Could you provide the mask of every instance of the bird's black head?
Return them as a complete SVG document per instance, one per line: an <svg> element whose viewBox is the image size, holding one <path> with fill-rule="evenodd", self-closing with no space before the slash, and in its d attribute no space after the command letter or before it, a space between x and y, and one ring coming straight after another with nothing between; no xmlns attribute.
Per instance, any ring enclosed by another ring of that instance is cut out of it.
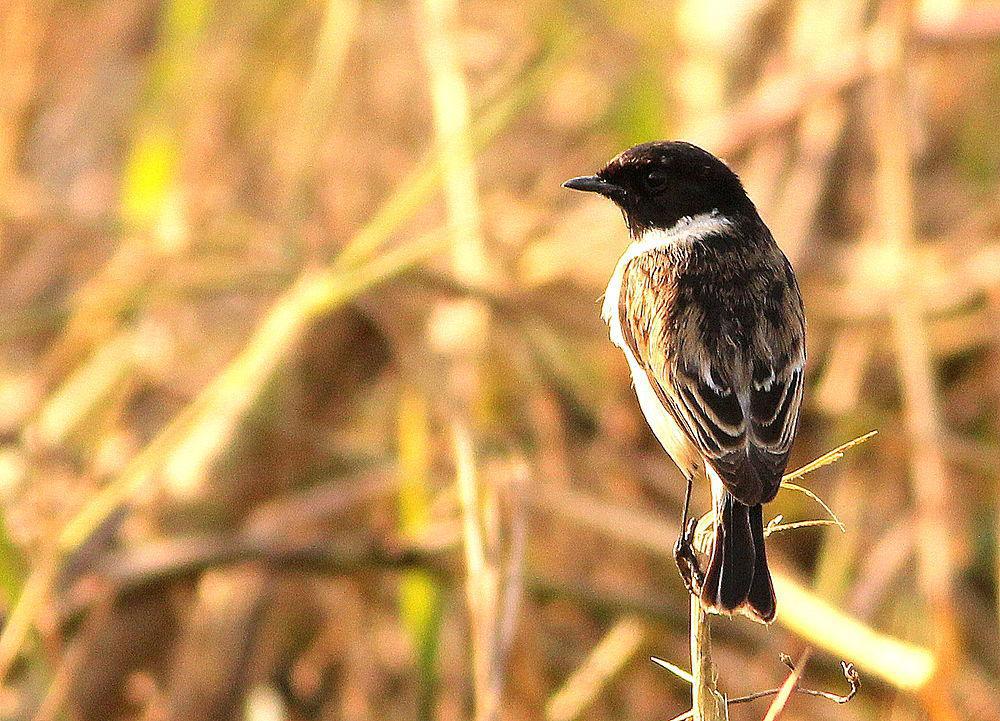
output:
<svg viewBox="0 0 1000 721"><path fill-rule="evenodd" d="M710 153L690 143L678 141L657 141L634 146L617 156L595 175L574 178L562 184L567 188L598 193L612 199L622 210L631 233L636 236L649 229L669 229L681 219L715 211L727 217L756 216L756 210L746 194L737 175L724 163Z"/></svg>

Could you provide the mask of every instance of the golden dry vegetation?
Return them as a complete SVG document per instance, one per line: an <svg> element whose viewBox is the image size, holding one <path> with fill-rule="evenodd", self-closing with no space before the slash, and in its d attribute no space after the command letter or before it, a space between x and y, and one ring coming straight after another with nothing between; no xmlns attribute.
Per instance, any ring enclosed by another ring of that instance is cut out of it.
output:
<svg viewBox="0 0 1000 721"><path fill-rule="evenodd" d="M1000 379L1000 8L971 0L772 0L576 1L395 0L6 0L0 7L0 442L0 679L0 719L300 721L311 719L526 720L671 719L691 707L688 602L671 557L684 485L642 421L621 355L609 342L596 303L627 237L614 207L559 188L565 178L591 172L624 147L651 138L688 138L732 162L800 275L809 318L808 390L792 468L874 428L880 434L839 461L795 480L823 498L844 523L776 532L769 544L780 604L774 627L716 618L711 625L720 688L733 697L780 686L789 675L778 654L808 659L801 685L846 694L841 659L858 667L862 690L846 705L800 695L731 706L732 719L945 720L998 718ZM789 523L829 517L809 495L787 489L767 511ZM697 509L708 509L708 488L698 488Z"/></svg>

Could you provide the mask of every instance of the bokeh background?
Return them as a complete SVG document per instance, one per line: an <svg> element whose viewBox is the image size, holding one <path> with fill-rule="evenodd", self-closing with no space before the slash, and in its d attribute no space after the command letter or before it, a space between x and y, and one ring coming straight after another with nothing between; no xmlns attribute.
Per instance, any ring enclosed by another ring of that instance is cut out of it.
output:
<svg viewBox="0 0 1000 721"><path fill-rule="evenodd" d="M720 687L733 697L777 686L788 676L778 657L813 648L803 685L845 694L841 659L858 666L863 688L849 704L795 696L785 719L997 719L1000 648L997 573L1000 353L1000 6L968 0L677 0L670 2L455 0L6 0L0 7L0 495L3 512L0 540L0 719L104 720L669 719L690 708L690 686L648 659L652 654L688 669L688 603L670 555L680 513L681 478L643 423L621 354L609 344L597 302L628 237L611 204L559 188L564 178L592 172L629 144L662 137L694 140L734 165L799 274L809 318L808 388L792 469L874 428L880 435L801 479L844 523L775 532L768 546L778 583L779 618L771 628L721 618L712 623ZM787 489L766 512L789 523L830 518L812 497ZM770 701L731 707L732 719L762 719ZM707 488L698 488L696 508L708 510Z"/></svg>

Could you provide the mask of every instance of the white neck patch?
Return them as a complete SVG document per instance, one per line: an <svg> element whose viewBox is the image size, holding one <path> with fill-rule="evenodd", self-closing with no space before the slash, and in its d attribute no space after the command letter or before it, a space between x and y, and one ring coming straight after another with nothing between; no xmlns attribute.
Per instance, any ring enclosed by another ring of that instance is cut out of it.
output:
<svg viewBox="0 0 1000 721"><path fill-rule="evenodd" d="M730 220L722 216L716 211L682 218L669 229L649 229L644 231L627 248L617 264L606 290L602 307L602 317L609 326L611 338L615 345L624 348L619 319L618 307L624 273L628 263L637 257L652 251L664 249L674 244L695 241L725 231L731 224Z"/></svg>
<svg viewBox="0 0 1000 721"><path fill-rule="evenodd" d="M655 228L644 230L625 254L629 256L629 251L635 251L630 259L651 250L662 249L677 242L694 241L725 230L730 226L731 221L715 211L708 213L683 217L668 229L661 229Z"/></svg>

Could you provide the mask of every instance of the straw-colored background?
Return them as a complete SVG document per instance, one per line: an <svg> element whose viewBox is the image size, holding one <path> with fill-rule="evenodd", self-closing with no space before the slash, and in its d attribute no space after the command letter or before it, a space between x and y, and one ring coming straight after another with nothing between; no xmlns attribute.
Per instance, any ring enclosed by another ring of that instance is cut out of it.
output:
<svg viewBox="0 0 1000 721"><path fill-rule="evenodd" d="M781 531L768 542L778 587L779 619L771 629L721 618L713 624L721 687L734 697L779 685L787 675L777 656L814 648L803 684L844 693L840 659L857 664L864 687L849 705L794 696L784 719L996 719L1000 642L997 577L1000 356L1000 9L985 2L775 1L261 0L6 0L0 7L0 489L4 519L0 539L0 719L504 720L669 719L690 707L687 683L647 659L653 654L688 669L687 602L670 554L680 513L681 479L643 424L621 354L609 344L596 302L628 237L611 204L559 188L564 178L592 172L627 145L655 138L689 138L732 162L799 273L809 318L808 388L793 468L873 428L879 436L798 482L821 495L845 524ZM828 517L804 494L784 490L766 512L790 522ZM767 700L732 708L733 719L762 719Z"/></svg>

